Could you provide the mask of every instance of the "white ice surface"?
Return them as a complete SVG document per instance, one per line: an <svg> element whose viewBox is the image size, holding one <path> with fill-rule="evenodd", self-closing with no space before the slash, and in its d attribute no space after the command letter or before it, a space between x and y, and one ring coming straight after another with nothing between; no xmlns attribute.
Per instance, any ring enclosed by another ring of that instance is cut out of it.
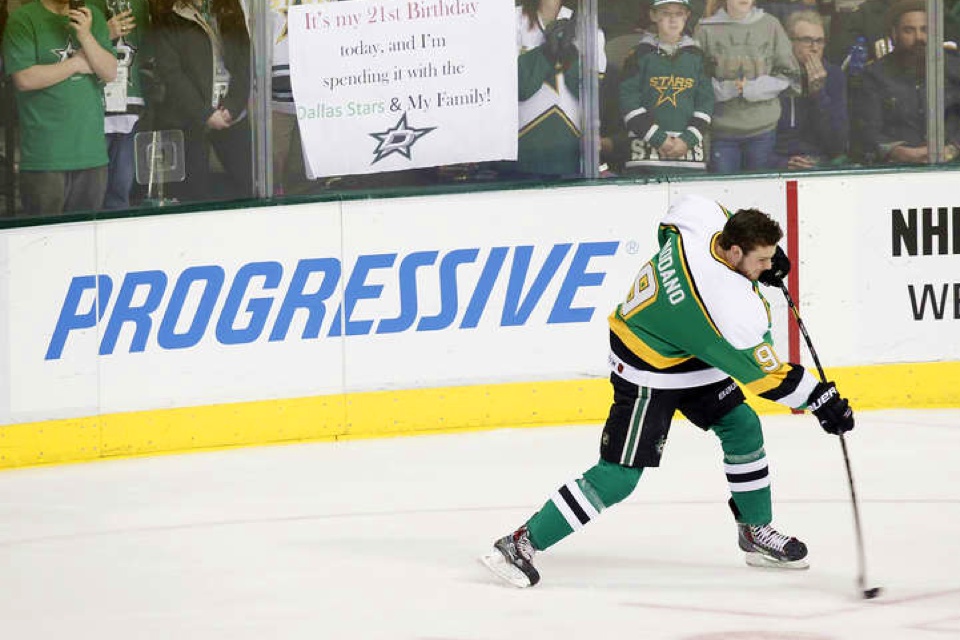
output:
<svg viewBox="0 0 960 640"><path fill-rule="evenodd" d="M597 461L599 426L591 425L258 448L0 472L0 636L3 640L92 638L97 640L176 639L541 640L611 638L697 640L960 639L960 410L860 412L858 428L847 437L862 513L869 585L886 589L882 598L866 602L859 597L853 519L839 441L822 433L811 416L765 417L764 424L773 479L776 527L808 543L812 569L790 572L747 568L737 547L716 438L682 421L674 424L661 469L647 471L634 494L586 528L536 558L543 582L524 591L499 584L476 560L495 539L522 523L563 482L577 476Z"/></svg>

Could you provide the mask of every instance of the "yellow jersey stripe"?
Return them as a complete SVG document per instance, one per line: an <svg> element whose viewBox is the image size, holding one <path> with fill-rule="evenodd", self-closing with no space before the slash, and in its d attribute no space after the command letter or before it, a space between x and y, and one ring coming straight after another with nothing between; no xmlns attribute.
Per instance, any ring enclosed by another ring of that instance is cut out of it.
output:
<svg viewBox="0 0 960 640"><path fill-rule="evenodd" d="M610 328L631 351L649 364L659 369L665 369L686 362L694 357L688 356L676 358L663 356L657 352L640 338L634 334L624 321L614 312L609 318Z"/></svg>
<svg viewBox="0 0 960 640"><path fill-rule="evenodd" d="M750 392L759 395L776 388L785 382L787 375L789 371L789 367L781 365L781 367L776 371L750 383L744 384Z"/></svg>

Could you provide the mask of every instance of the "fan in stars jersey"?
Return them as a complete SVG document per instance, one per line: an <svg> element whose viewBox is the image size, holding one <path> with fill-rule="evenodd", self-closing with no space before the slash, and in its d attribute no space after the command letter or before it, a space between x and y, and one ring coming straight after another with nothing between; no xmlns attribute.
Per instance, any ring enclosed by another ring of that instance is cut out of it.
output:
<svg viewBox="0 0 960 640"><path fill-rule="evenodd" d="M95 8L70 8L67 0L38 0L23 5L10 16L3 39L3 53L6 69L14 83L21 128L20 192L24 213L28 215L55 214L67 211L100 209L106 181L107 157L104 140L102 83L113 81L116 75L117 63L103 14Z"/></svg>

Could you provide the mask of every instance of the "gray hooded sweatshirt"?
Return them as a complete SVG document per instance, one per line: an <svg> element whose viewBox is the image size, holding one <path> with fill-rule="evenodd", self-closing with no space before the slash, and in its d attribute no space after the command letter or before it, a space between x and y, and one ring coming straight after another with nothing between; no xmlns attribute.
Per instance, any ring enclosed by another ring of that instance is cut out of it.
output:
<svg viewBox="0 0 960 640"><path fill-rule="evenodd" d="M705 54L708 72L713 78L715 105L713 120L714 137L753 136L775 129L781 113L779 97L784 90L800 94L800 67L793 55L789 38L778 20L760 9L754 8L744 19L734 20L722 9L712 16L702 19L696 29L695 38L700 44ZM742 96L738 91L736 83L739 78L745 81Z"/></svg>

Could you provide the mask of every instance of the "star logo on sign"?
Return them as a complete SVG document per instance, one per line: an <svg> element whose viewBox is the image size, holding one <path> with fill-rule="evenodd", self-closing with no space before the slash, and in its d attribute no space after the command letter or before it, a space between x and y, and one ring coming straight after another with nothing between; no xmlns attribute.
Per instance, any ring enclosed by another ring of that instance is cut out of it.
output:
<svg viewBox="0 0 960 640"><path fill-rule="evenodd" d="M416 128L410 127L407 122L407 116L405 112L394 127L381 132L367 134L378 140L379 143L374 151L375 157L371 164L375 164L382 159L394 153L398 153L411 160L410 149L416 141L438 127Z"/></svg>

